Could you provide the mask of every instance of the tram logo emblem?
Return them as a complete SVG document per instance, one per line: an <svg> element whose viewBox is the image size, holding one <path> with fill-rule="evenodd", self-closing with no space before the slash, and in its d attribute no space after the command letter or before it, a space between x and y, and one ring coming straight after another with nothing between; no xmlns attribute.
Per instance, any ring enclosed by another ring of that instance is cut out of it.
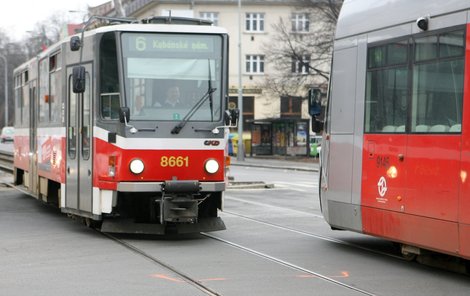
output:
<svg viewBox="0 0 470 296"><path fill-rule="evenodd" d="M385 177L382 176L379 180L377 186L378 184L378 192L381 197L384 197L387 191L387 185Z"/></svg>

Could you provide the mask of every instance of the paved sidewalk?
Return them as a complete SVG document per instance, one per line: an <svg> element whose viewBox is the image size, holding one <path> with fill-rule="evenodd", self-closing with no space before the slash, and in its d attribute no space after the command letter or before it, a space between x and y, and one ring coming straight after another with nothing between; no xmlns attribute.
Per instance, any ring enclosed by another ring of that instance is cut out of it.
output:
<svg viewBox="0 0 470 296"><path fill-rule="evenodd" d="M244 161L238 161L236 156L231 157L231 164L234 166L244 166L257 167L270 168L283 169L305 171L319 171L319 163L318 158L306 157L292 157L272 156L268 156L246 157Z"/></svg>

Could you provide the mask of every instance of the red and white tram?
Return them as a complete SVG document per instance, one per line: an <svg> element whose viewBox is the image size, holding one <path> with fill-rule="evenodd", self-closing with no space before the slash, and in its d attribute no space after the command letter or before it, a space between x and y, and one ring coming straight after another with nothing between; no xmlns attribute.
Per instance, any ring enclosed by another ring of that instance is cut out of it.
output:
<svg viewBox="0 0 470 296"><path fill-rule="evenodd" d="M222 209L228 161L226 150L228 125L235 123L238 115L236 110L227 111L228 91L228 36L226 30L199 20L157 17L135 22L108 25L97 28L55 44L39 55L15 69L15 110L14 169L15 183L37 198L56 205L65 213L82 217L89 223L103 224L101 229L106 232L177 233L226 229L218 214L218 209Z"/></svg>
<svg viewBox="0 0 470 296"><path fill-rule="evenodd" d="M470 259L470 2L457 0L442 1L432 0L400 0L386 1L364 0L345 0L338 21L334 48L331 81L321 160L320 189L322 212L327 222L335 229L345 229L380 237L401 243L403 252L417 254L423 250L430 250Z"/></svg>

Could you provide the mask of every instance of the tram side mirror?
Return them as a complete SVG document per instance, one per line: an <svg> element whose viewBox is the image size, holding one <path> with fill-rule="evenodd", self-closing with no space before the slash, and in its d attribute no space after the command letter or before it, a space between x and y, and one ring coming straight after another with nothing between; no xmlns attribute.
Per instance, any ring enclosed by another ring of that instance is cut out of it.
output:
<svg viewBox="0 0 470 296"><path fill-rule="evenodd" d="M225 126L229 126L234 127L236 126L239 118L239 109L233 109L229 110L226 110L224 114L224 122Z"/></svg>
<svg viewBox="0 0 470 296"><path fill-rule="evenodd" d="M84 93L85 91L85 67L81 66L77 66L73 68L73 74L72 72L73 80L73 92L76 93Z"/></svg>
<svg viewBox="0 0 470 296"><path fill-rule="evenodd" d="M308 108L310 116L318 116L320 115L322 110L321 101L321 90L317 88L310 88L308 92Z"/></svg>
<svg viewBox="0 0 470 296"><path fill-rule="evenodd" d="M121 107L120 109L119 116L120 122L125 123L127 123L129 121L130 117L130 109L127 107Z"/></svg>
<svg viewBox="0 0 470 296"><path fill-rule="evenodd" d="M321 121L320 121L313 117L312 120L312 131L318 134L322 132L324 127L324 123Z"/></svg>
<svg viewBox="0 0 470 296"><path fill-rule="evenodd" d="M231 116L231 118L230 125L235 126L237 125L239 118L240 113L239 109L232 109L230 110Z"/></svg>
<svg viewBox="0 0 470 296"><path fill-rule="evenodd" d="M231 122L231 114L230 110L225 110L224 115L224 124L225 126L229 126Z"/></svg>
<svg viewBox="0 0 470 296"><path fill-rule="evenodd" d="M70 40L70 47L71 51L77 51L79 50L81 46L81 42L80 37L76 36L73 36Z"/></svg>

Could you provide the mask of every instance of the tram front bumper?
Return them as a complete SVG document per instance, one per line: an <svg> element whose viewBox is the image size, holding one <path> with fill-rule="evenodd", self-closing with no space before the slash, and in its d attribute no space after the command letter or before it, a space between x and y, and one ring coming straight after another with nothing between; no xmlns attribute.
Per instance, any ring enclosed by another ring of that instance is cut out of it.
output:
<svg viewBox="0 0 470 296"><path fill-rule="evenodd" d="M119 182L117 186L117 191L124 192L162 192L162 185L166 182ZM200 192L220 192L225 191L226 187L226 182L200 182Z"/></svg>

